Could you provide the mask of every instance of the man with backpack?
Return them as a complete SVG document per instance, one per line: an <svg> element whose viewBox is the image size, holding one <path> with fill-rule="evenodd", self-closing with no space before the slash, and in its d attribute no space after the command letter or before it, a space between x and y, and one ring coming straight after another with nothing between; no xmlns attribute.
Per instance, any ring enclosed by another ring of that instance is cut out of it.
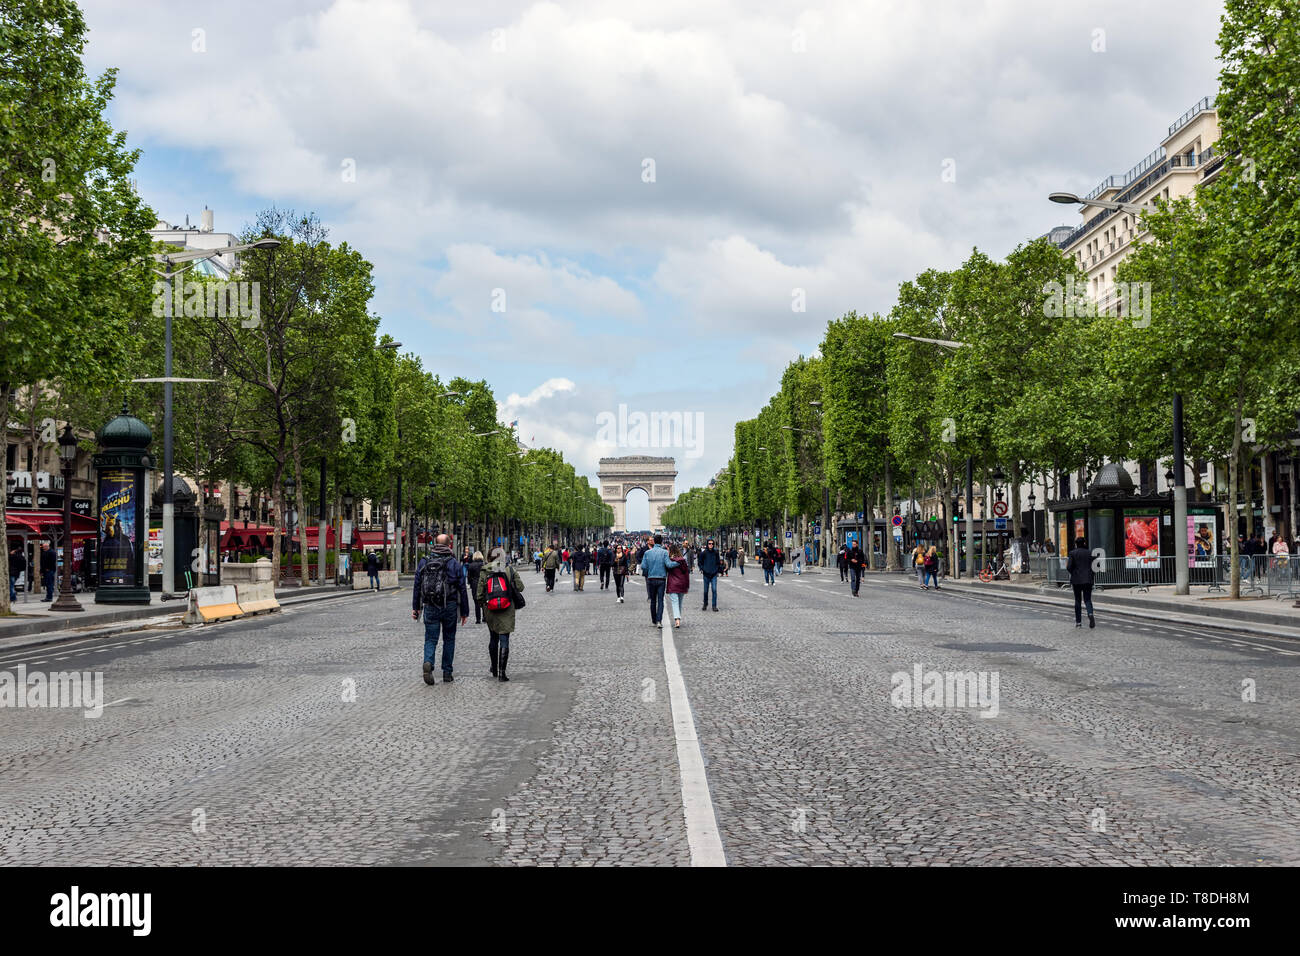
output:
<svg viewBox="0 0 1300 956"><path fill-rule="evenodd" d="M508 682L507 669L509 654L509 639L515 628L516 609L522 606L522 598L519 593L525 588L514 567L504 563L500 547L490 551L491 562L480 574L475 600L484 607L484 619L489 629L489 652L492 676L497 677L500 682Z"/></svg>
<svg viewBox="0 0 1300 956"><path fill-rule="evenodd" d="M424 612L425 636L423 671L424 682L430 686L436 683L433 673L433 664L440 632L443 641L442 664L444 683L454 682L452 676L457 618L462 625L468 621L469 600L464 569L453 553L451 535L438 534L429 556L420 562L416 573L413 591L413 620L418 620L422 607Z"/></svg>

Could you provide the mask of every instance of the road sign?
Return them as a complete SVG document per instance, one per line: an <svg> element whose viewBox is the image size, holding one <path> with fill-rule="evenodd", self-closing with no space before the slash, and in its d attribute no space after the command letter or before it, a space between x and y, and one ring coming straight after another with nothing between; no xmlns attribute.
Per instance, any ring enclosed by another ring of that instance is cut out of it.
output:
<svg viewBox="0 0 1300 956"><path fill-rule="evenodd" d="M787 531L784 536L788 539L791 539L793 536L792 532Z"/></svg>
<svg viewBox="0 0 1300 956"><path fill-rule="evenodd" d="M856 513L856 519L858 522L862 522L864 517L864 513L860 511Z"/></svg>
<svg viewBox="0 0 1300 956"><path fill-rule="evenodd" d="M820 535L821 529L819 524L815 524L813 527L813 531L814 535Z"/></svg>
<svg viewBox="0 0 1300 956"><path fill-rule="evenodd" d="M893 538L901 541L903 534L902 528L899 526L895 526L892 530L892 534Z"/></svg>
<svg viewBox="0 0 1300 956"><path fill-rule="evenodd" d="M902 515L894 515L891 520L891 524L896 528L901 528L904 522Z"/></svg>
<svg viewBox="0 0 1300 956"><path fill-rule="evenodd" d="M1008 511L1008 504L1004 501L998 501L993 504L993 512L995 516L1000 517L1006 516Z"/></svg>
<svg viewBox="0 0 1300 956"><path fill-rule="evenodd" d="M994 522L995 530L999 531L1003 531L1007 530L1008 520L1006 517L995 517Z"/></svg>

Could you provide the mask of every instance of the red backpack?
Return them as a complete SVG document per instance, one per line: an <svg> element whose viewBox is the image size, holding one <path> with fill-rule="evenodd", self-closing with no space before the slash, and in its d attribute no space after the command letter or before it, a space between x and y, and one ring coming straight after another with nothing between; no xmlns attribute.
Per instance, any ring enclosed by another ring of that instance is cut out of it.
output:
<svg viewBox="0 0 1300 956"><path fill-rule="evenodd" d="M503 611L512 607L508 576L504 573L499 571L490 575L485 586L486 608L493 611Z"/></svg>

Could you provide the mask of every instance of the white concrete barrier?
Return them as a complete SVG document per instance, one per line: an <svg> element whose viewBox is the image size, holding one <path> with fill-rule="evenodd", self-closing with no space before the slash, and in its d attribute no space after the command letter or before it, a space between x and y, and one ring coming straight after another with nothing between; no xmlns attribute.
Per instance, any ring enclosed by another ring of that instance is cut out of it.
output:
<svg viewBox="0 0 1300 956"><path fill-rule="evenodd" d="M236 584L235 586L239 607L246 614L269 613L279 611L281 606L275 596L273 584L267 580Z"/></svg>
<svg viewBox="0 0 1300 956"><path fill-rule="evenodd" d="M239 604L236 588L230 585L194 588L188 592L187 610L184 619L185 623L205 623L242 617L244 613Z"/></svg>
<svg viewBox="0 0 1300 956"><path fill-rule="evenodd" d="M394 589L399 587L398 574L396 570L379 570L378 575L380 589ZM353 590L364 590L370 588L370 579L363 566L353 571Z"/></svg>

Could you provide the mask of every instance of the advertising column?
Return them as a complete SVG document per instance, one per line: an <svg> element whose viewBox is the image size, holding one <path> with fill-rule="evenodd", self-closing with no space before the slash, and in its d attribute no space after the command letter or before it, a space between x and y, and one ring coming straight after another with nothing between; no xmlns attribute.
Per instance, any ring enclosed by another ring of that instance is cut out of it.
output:
<svg viewBox="0 0 1300 956"><path fill-rule="evenodd" d="M146 449L152 441L151 431L144 423L128 414L124 404L122 414L109 421L97 435L101 451L93 457L98 479L96 500L98 507L98 584L95 597L96 603L149 603L150 597L146 564L147 512L144 492L146 472L154 465Z"/></svg>

